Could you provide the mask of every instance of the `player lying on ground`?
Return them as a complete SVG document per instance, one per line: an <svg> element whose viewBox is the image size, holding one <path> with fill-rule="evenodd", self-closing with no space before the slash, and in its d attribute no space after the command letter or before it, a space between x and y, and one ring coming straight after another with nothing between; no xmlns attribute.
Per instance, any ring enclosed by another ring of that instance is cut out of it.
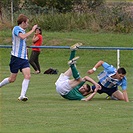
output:
<svg viewBox="0 0 133 133"><path fill-rule="evenodd" d="M72 46L71 47L71 52L69 60L71 60L68 63L70 67L65 73L61 73L61 74L55 84L56 86L56 90L63 98L71 100L83 100L88 101L92 99L96 93L97 91L101 89L101 86L97 83L91 78L87 76L86 76L82 78L80 76L79 72L77 70L75 64L76 66L76 60L80 57L75 57L75 52L78 47L82 45L81 43L78 43ZM95 90L93 91L89 84L85 84L86 80L87 81L93 84L94 86L95 84ZM72 76L72 74L74 79L71 79L70 81L70 77ZM90 95L87 97L86 97L89 93Z"/></svg>
<svg viewBox="0 0 133 133"><path fill-rule="evenodd" d="M102 66L104 69L105 70L101 72L98 76L99 81L98 83L102 88L103 89L96 91L100 94L104 93L108 94L108 97L112 97L110 98L118 100L123 100L127 102L129 102L127 91L126 92L127 86L127 80L125 76L126 74L126 70L123 68L119 68L118 70L114 67L103 61L98 61L100 62L97 62L95 66L94 65L93 69L88 70L88 74L91 74L95 72L98 67ZM119 89L118 91L118 86L121 86L123 92L122 93ZM92 87L93 89L96 87Z"/></svg>

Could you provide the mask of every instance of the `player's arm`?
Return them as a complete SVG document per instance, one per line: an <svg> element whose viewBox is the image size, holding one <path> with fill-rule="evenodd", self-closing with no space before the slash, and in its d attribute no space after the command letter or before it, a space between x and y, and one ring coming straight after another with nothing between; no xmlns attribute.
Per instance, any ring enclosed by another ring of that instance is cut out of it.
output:
<svg viewBox="0 0 133 133"><path fill-rule="evenodd" d="M101 86L91 78L88 76L86 76L82 79L89 82L96 86L96 90L99 89L101 89Z"/></svg>
<svg viewBox="0 0 133 133"><path fill-rule="evenodd" d="M89 82L93 84L94 86L95 84L95 91L100 90L101 90L101 86L91 78L88 76L86 76L82 79Z"/></svg>
<svg viewBox="0 0 133 133"><path fill-rule="evenodd" d="M24 34L23 33L19 33L18 35L21 39L25 39L26 38L34 32L37 27L37 25L35 25L31 28L33 29L28 32Z"/></svg>
<svg viewBox="0 0 133 133"><path fill-rule="evenodd" d="M82 100L87 101L91 100L95 95L97 92L97 91L101 89L101 86L97 83L91 78L87 76L86 76L82 79L89 82L95 85L96 88L95 88L94 92L90 94L87 98L82 99Z"/></svg>
<svg viewBox="0 0 133 133"><path fill-rule="evenodd" d="M123 96L125 101L128 102L129 102L128 95L126 90L123 90Z"/></svg>
<svg viewBox="0 0 133 133"><path fill-rule="evenodd" d="M87 71L88 74L91 74L95 72L98 67L103 66L101 65L105 62L101 60L97 62L93 68Z"/></svg>
<svg viewBox="0 0 133 133"><path fill-rule="evenodd" d="M95 89L93 93L92 93L87 97L81 100L87 101L90 101L95 95L99 89L99 87L95 88Z"/></svg>
<svg viewBox="0 0 133 133"><path fill-rule="evenodd" d="M95 95L97 91L95 91L92 93L87 97L81 100L87 101L91 100Z"/></svg>
<svg viewBox="0 0 133 133"><path fill-rule="evenodd" d="M96 88L95 88L94 92L90 94L87 98L83 98L82 100L87 101L91 100L95 95L97 92L97 91L101 89L101 86L97 83L91 78L88 76L86 76L82 79L89 82L95 85Z"/></svg>
<svg viewBox="0 0 133 133"><path fill-rule="evenodd" d="M122 90L123 100L127 102L129 102L127 91L127 79L124 77L122 81L123 81L121 86Z"/></svg>

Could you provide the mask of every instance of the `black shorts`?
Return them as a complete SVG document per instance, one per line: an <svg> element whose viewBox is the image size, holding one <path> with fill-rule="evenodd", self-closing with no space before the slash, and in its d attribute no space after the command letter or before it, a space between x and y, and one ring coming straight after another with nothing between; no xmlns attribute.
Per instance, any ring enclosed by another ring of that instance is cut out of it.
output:
<svg viewBox="0 0 133 133"><path fill-rule="evenodd" d="M99 81L98 83L102 88L103 89L96 91L100 94L105 93L109 95L110 96L116 91L118 90L118 87L111 88L107 88L102 85L101 84ZM96 86L92 86L93 92L95 88L95 87Z"/></svg>
<svg viewBox="0 0 133 133"><path fill-rule="evenodd" d="M25 59L23 59L13 56L11 56L10 65L9 63L10 69L10 71L13 73L18 73L18 70L22 71L23 68L31 67L29 65L29 61Z"/></svg>

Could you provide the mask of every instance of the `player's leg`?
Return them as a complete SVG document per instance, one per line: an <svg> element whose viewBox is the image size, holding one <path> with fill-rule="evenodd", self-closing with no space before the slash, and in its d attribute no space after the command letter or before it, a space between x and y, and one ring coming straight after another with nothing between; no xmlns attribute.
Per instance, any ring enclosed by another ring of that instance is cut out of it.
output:
<svg viewBox="0 0 133 133"><path fill-rule="evenodd" d="M69 60L71 60L75 57L75 53L78 48L83 44L81 43L77 43L73 45L70 47L71 52Z"/></svg>
<svg viewBox="0 0 133 133"><path fill-rule="evenodd" d="M65 73L64 71L64 75L69 76L67 77L71 77L72 73L71 68L69 68Z"/></svg>
<svg viewBox="0 0 133 133"><path fill-rule="evenodd" d="M79 57L76 57L74 58L67 63L70 65L70 66L72 73L74 79L79 79L80 77L80 75L75 65L76 61Z"/></svg>
<svg viewBox="0 0 133 133"><path fill-rule="evenodd" d="M71 53L70 53L69 62L68 63L69 65L73 63L76 63L76 61L79 57L75 57L76 50L82 45L82 43L77 43L73 45L70 47ZM72 75L72 71L70 67L64 74L67 76L69 76L70 77ZM76 70L72 70L75 71L74 73L77 73L77 71ZM74 57L75 57L75 58ZM75 74L74 75L75 75Z"/></svg>
<svg viewBox="0 0 133 133"><path fill-rule="evenodd" d="M5 85L10 83L9 80L9 78L7 78L3 79L0 83L0 88Z"/></svg>
<svg viewBox="0 0 133 133"><path fill-rule="evenodd" d="M72 74L73 76L75 78L68 81L70 86L71 86L70 90L71 89L75 87L80 84L85 84L84 83L83 81L82 83L82 78L81 78L79 73L75 66L75 64L68 64L70 65L70 68L63 74L69 78ZM70 61L68 62L70 63ZM82 86L83 85L81 85L81 86Z"/></svg>
<svg viewBox="0 0 133 133"><path fill-rule="evenodd" d="M22 87L20 97L17 99L24 101L28 100L27 96L26 98L26 94L29 84L31 75L30 74L30 68L28 67L23 69L22 68L22 72L24 76L24 79L22 83Z"/></svg>
<svg viewBox="0 0 133 133"><path fill-rule="evenodd" d="M119 90L115 91L112 95L113 96L119 100L124 100L124 98L123 93Z"/></svg>
<svg viewBox="0 0 133 133"><path fill-rule="evenodd" d="M30 69L28 60L22 60L21 63L22 61L21 67L23 68L19 71L22 71L23 76L24 74L24 79L22 83L22 87L20 97L19 96L18 100L25 101L29 99L26 97L26 93L29 85L31 75L30 74Z"/></svg>
<svg viewBox="0 0 133 133"><path fill-rule="evenodd" d="M72 60L75 56L76 51L74 50L72 51L71 51L70 55L69 60Z"/></svg>
<svg viewBox="0 0 133 133"><path fill-rule="evenodd" d="M70 74L74 76L72 77L75 79L70 80L69 83L71 86L72 87L74 87L78 85L82 80L82 78L81 78L79 73L76 67L76 63L77 59L79 59L78 55L77 57L75 57L75 53L78 48L83 44L81 43L77 43L75 44L74 45L70 47L71 52L70 57L68 62L68 66L69 65L71 69L68 69L69 75L70 77Z"/></svg>
<svg viewBox="0 0 133 133"><path fill-rule="evenodd" d="M10 62L9 66L10 64L10 70L11 72L10 77L6 78L1 82L0 83L0 87L1 87L7 84L14 82L16 79L18 71L18 67L19 67L16 57L12 56L11 57Z"/></svg>
<svg viewBox="0 0 133 133"><path fill-rule="evenodd" d="M74 87L80 83L80 81L79 83L77 78L77 80L73 79L74 80L69 80L70 76L72 75L72 69L74 68L71 68L72 63L73 65L77 62L75 61L80 57L76 58L78 57L75 57L75 51L77 47L77 43L76 45L71 46L71 52L69 60L71 60L67 63L71 66L70 67L66 72L61 74L55 83L56 87L56 91L62 95L66 94L66 90L67 92L69 91ZM74 74L74 75L76 78L80 76L75 76L77 75L78 71L77 73L77 70L73 70L74 71L76 72L73 72L74 73L76 73L76 75Z"/></svg>
<svg viewBox="0 0 133 133"><path fill-rule="evenodd" d="M12 73L11 72L10 77L3 79L0 83L0 88L5 85L6 85L15 81L17 76L17 73Z"/></svg>
<svg viewBox="0 0 133 133"><path fill-rule="evenodd" d="M78 72L75 66L76 64L76 60L80 57L76 57L74 58L68 62L68 65L71 67L63 74L70 77L73 73L73 77L78 78L77 73L78 75ZM73 72L72 73L72 71L73 71Z"/></svg>
<svg viewBox="0 0 133 133"><path fill-rule="evenodd" d="M76 57L74 58L67 63L70 65L70 66L72 74L74 79L70 80L69 83L72 88L76 86L82 82L82 78L81 78L79 73L75 65L76 65L75 62L76 64L76 60L80 57Z"/></svg>

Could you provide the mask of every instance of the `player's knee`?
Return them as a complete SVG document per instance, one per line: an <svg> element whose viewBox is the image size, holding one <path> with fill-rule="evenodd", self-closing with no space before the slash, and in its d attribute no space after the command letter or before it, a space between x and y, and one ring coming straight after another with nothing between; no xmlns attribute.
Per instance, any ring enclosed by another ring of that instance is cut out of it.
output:
<svg viewBox="0 0 133 133"><path fill-rule="evenodd" d="M14 79L9 79L9 82L12 83L16 80L16 78Z"/></svg>
<svg viewBox="0 0 133 133"><path fill-rule="evenodd" d="M30 79L31 77L31 75L29 74L27 75L25 75L24 78L26 79Z"/></svg>
<svg viewBox="0 0 133 133"><path fill-rule="evenodd" d="M125 96L120 96L116 98L119 100L125 100L124 97Z"/></svg>

